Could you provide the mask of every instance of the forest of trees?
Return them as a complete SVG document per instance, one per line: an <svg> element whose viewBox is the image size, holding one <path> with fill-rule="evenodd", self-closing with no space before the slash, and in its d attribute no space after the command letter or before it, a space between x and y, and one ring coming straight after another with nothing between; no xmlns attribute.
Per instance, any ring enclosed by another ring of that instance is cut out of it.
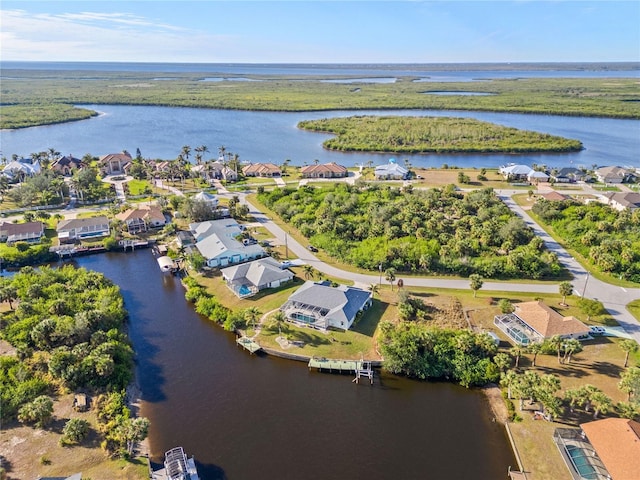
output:
<svg viewBox="0 0 640 480"><path fill-rule="evenodd" d="M43 266L36 270L31 267L25 267L12 277L0 279L0 301L10 308L1 315L1 337L16 348L17 356L0 356L0 392L3 420L7 421L16 418L27 423L46 424L51 404L50 396L54 396L59 389L75 391L82 390L109 396L124 390L133 377L133 351L124 329L127 313L118 287L99 273L67 266L56 268ZM104 423L113 422L106 430L105 438L110 447L126 449L131 430L136 430L136 436L145 432L149 422L131 419L123 400L119 399L116 408L119 413L111 415Z"/></svg>
<svg viewBox="0 0 640 480"><path fill-rule="evenodd" d="M455 191L452 186L424 191L403 192L399 189L381 185L355 186L339 184L325 188L308 187L276 189L259 194L258 199L284 220L296 228L315 245L339 260L370 270L393 268L398 272L410 272L452 274L466 276L476 273L485 278L538 278L556 277L562 272L556 254L545 250L542 240L489 189L475 191L464 194Z"/></svg>
<svg viewBox="0 0 640 480"><path fill-rule="evenodd" d="M500 152L518 153L531 152L553 152L576 151L583 149L580 141L536 132L516 129L468 118L391 116L354 116L304 121L299 123L298 127L306 130L333 133L338 136L324 141L323 146L331 150L409 153L426 153L477 152L481 153Z"/></svg>
<svg viewBox="0 0 640 480"><path fill-rule="evenodd" d="M604 204L593 202L586 205L575 201L549 201L541 199L534 204L532 211L545 223L552 226L557 235L563 239L571 248L579 252L584 258L602 271L627 280L640 283L640 209L633 212L626 210L619 212Z"/></svg>

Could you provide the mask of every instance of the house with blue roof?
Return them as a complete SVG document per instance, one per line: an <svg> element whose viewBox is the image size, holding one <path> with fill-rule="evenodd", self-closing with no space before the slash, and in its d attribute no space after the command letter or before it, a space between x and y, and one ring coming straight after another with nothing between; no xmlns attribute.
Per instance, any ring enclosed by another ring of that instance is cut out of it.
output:
<svg viewBox="0 0 640 480"><path fill-rule="evenodd" d="M319 282L307 281L289 297L288 301L281 307L288 321L297 324L311 327L324 331L331 327L347 331L352 326L357 314L369 308L372 302L372 293L359 288L343 285L333 287L327 282Z"/></svg>
<svg viewBox="0 0 640 480"><path fill-rule="evenodd" d="M242 239L243 228L234 219L223 219L190 224L189 228L196 241L195 247L205 259L207 266L215 268L227 266L257 259L266 256L265 250L256 243Z"/></svg>

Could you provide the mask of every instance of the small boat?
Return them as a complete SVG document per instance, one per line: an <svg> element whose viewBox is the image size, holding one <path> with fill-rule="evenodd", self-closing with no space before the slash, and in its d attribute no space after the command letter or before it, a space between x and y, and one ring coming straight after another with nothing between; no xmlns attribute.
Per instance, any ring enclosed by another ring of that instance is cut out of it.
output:
<svg viewBox="0 0 640 480"><path fill-rule="evenodd" d="M171 257L167 256L162 256L157 258L157 262L162 272L170 272L174 273L178 270L178 266L175 261Z"/></svg>
<svg viewBox="0 0 640 480"><path fill-rule="evenodd" d="M175 447L165 453L164 468L152 472L151 480L199 480L194 458L187 458L182 447Z"/></svg>

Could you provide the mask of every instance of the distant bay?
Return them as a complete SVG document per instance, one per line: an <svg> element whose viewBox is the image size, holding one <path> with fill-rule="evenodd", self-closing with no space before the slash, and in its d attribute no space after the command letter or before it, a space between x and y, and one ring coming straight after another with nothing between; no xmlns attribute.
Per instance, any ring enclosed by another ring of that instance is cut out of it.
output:
<svg viewBox="0 0 640 480"><path fill-rule="evenodd" d="M183 145L195 146L206 145L210 153L205 158L216 158L220 146L239 155L241 161L281 163L290 158L292 165L312 164L316 158L321 162L335 161L346 166L365 164L370 161L377 165L385 162L392 155L330 152L322 148L322 143L329 135L303 131L297 128L298 121L350 115L410 115L463 117L580 140L586 148L580 152L560 154L531 154L513 155L501 154L401 155L399 160L408 159L414 166L439 167L443 164L462 167L496 167L510 162L546 164L551 167L605 165L640 166L640 120L631 120L485 112L412 110L304 112L264 112L151 106L80 105L103 113L89 120L0 132L3 155L10 159L13 154L21 156L53 148L62 153L80 157L87 153L98 156L126 149L135 154L138 147L145 158L176 159Z"/></svg>

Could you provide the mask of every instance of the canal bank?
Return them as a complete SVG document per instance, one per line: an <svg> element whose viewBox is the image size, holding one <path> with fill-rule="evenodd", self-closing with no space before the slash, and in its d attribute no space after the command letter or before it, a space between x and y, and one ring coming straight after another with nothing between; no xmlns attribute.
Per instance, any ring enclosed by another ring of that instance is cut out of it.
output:
<svg viewBox="0 0 640 480"><path fill-rule="evenodd" d="M138 358L137 373L142 394L141 414L152 421L149 442L152 458L157 461L165 450L179 444L195 456L202 479L247 478L257 476L299 479L358 478L452 478L494 479L504 477L509 466L516 465L503 428L494 421L482 393L445 383L419 382L381 372L374 384L353 385L345 376L311 374L305 366L273 356L247 354L237 348L234 336L197 314L184 298L184 290L178 278L159 274L155 260L150 251L138 251L125 255L107 254L77 259L81 266L102 272L120 286L130 317L130 334ZM464 465L457 465L457 458L466 458ZM354 460L354 450L362 455Z"/></svg>

